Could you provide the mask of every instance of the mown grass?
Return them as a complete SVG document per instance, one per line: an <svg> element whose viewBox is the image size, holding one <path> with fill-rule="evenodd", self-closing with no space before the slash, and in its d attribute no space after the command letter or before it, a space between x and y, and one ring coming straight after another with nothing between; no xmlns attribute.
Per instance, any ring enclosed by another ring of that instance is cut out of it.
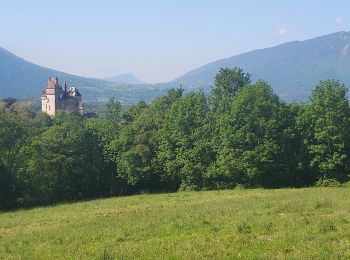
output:
<svg viewBox="0 0 350 260"><path fill-rule="evenodd" d="M106 199L10 212L0 214L0 259L130 259L134 258L153 259L204 258L256 258L260 259L291 258L329 259L350 258L350 188L310 188L308 189L250 190L235 190L196 192L186 192L156 195L143 195Z"/></svg>

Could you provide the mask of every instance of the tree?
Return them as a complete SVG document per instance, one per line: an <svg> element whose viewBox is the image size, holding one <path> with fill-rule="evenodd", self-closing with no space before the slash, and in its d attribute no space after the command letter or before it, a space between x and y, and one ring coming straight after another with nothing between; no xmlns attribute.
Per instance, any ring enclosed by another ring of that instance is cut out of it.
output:
<svg viewBox="0 0 350 260"><path fill-rule="evenodd" d="M339 181L344 181L349 179L350 134L350 112L349 103L346 95L347 89L339 81L331 80L321 81L315 88L312 93L310 101L299 115L297 121L299 130L302 136L309 165L315 172L318 178L333 178Z"/></svg>
<svg viewBox="0 0 350 260"><path fill-rule="evenodd" d="M16 191L17 185L16 180L16 176L8 170L5 166L0 163L0 210L3 209L14 208L18 205L16 203L17 195Z"/></svg>
<svg viewBox="0 0 350 260"><path fill-rule="evenodd" d="M119 121L121 117L121 106L120 102L113 98L111 98L106 104L105 117L109 120L111 120L115 122Z"/></svg>
<svg viewBox="0 0 350 260"><path fill-rule="evenodd" d="M20 166L20 152L22 145L26 143L29 138L30 129L28 123L28 118L22 116L12 110L0 111L0 208L13 208L17 206L18 187L17 170Z"/></svg>
<svg viewBox="0 0 350 260"><path fill-rule="evenodd" d="M221 135L220 135L222 123L225 119L226 114L229 112L231 104L239 90L250 84L250 75L239 68L220 68L219 72L215 77L214 85L209 98L209 102L212 108L207 115L207 129L209 134L208 139L210 143L215 161L219 161L218 154L222 152L221 141ZM217 168L215 163L210 166L206 175L206 180L209 181L206 185L212 188L227 187L231 187L231 181L224 179L221 171ZM214 176L220 176L218 178Z"/></svg>
<svg viewBox="0 0 350 260"><path fill-rule="evenodd" d="M215 178L212 181L219 183L223 180L225 184L234 186L239 184L255 186L274 187L285 186L284 179L289 173L286 164L287 157L284 145L285 135L285 131L288 127L287 112L284 104L280 102L278 98L273 92L270 86L265 81L258 81L254 86L247 86L238 91L231 104L230 110L221 122L220 132L221 140L221 145L217 160L216 166L208 172Z"/></svg>
<svg viewBox="0 0 350 260"><path fill-rule="evenodd" d="M171 107L174 102L182 96L183 89L170 90L166 96L158 98L146 107L142 107L140 115L132 116L131 122L123 127L117 139L112 144L118 169L118 175L138 190L151 191L158 191L163 190L163 184L161 180L161 167L156 157L157 152L159 145L159 131L162 127L164 123L164 118L166 113Z"/></svg>
<svg viewBox="0 0 350 260"><path fill-rule="evenodd" d="M142 112L147 106L145 102L143 101L142 101L138 103L137 104L130 107L122 114L122 118L126 123L130 123L136 119Z"/></svg>
<svg viewBox="0 0 350 260"><path fill-rule="evenodd" d="M243 87L250 84L250 74L244 73L242 69L234 67L236 68L220 68L219 73L215 76L214 85L213 90L212 88L211 96L210 100L213 105L214 110L218 111L220 113L227 112L231 103L233 96Z"/></svg>
<svg viewBox="0 0 350 260"><path fill-rule="evenodd" d="M168 184L172 183L171 187L178 188L180 184L182 189L199 189L203 187L203 175L206 171L208 166L212 160L212 153L208 137L209 133L205 128L207 121L206 121L209 108L206 97L202 91L195 93L191 93L177 100L166 114L164 126L160 132L160 144L158 157L162 162L164 169L164 179L166 179Z"/></svg>
<svg viewBox="0 0 350 260"><path fill-rule="evenodd" d="M21 169L20 180L27 185L22 189L26 189L25 195L22 199L24 204L46 204L54 202L90 198L110 195L110 189L111 177L115 173L108 171L109 168L104 159L103 150L97 137L84 127L83 121L78 117L74 121L74 116L69 118L66 122L51 127L41 134L33 138L30 143L22 149L22 155L25 159L25 163Z"/></svg>
<svg viewBox="0 0 350 260"><path fill-rule="evenodd" d="M103 185L99 185L101 189L100 194L106 195L117 194L123 194L127 188L126 187L126 182L118 178L117 167L114 158L115 155L113 151L112 142L118 138L120 130L120 126L112 121L105 119L90 119L85 121L85 127L89 134L93 136L93 139L96 145L98 145L98 151L102 151L103 155L103 164L101 161L104 172L100 179L101 183L103 182Z"/></svg>

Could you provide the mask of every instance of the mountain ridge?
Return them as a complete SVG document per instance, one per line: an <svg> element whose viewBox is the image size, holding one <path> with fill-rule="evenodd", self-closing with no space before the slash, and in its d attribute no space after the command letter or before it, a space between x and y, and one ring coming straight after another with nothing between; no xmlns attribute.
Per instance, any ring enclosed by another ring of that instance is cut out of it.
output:
<svg viewBox="0 0 350 260"><path fill-rule="evenodd" d="M252 75L253 82L259 79L267 80L272 86L276 93L284 99L289 101L296 100L305 100L309 95L313 86L321 80L332 78L338 79L350 87L350 75L345 68L350 68L350 57L349 52L343 53L343 57L338 57L342 52L343 48L350 45L350 32L342 31L302 41L292 41L271 47L254 50L226 58L217 60L199 67L177 78L171 82L174 85L180 85L187 89L195 89L202 88L207 91L213 83L214 77L221 67L240 67ZM301 79L299 75L304 75Z"/></svg>
<svg viewBox="0 0 350 260"><path fill-rule="evenodd" d="M129 73L124 73L116 76L105 78L104 79L104 80L113 82L118 83L129 84L134 85L132 84L138 85L143 84L147 84L147 83L141 80L134 75L135 74Z"/></svg>
<svg viewBox="0 0 350 260"><path fill-rule="evenodd" d="M130 104L138 102L140 100L150 101L155 97L164 92L164 90L159 89L155 86L149 85L133 85L121 83L115 83L100 79L82 77L37 65L17 56L11 52L5 49L0 47L0 98L12 97L26 99L39 99L48 78L53 76L57 76L61 82L66 81L69 86L73 85L78 88L82 94L85 101L94 102L106 101L112 97L116 97L124 104Z"/></svg>
<svg viewBox="0 0 350 260"><path fill-rule="evenodd" d="M10 97L23 98L35 98L39 99L42 88L45 86L47 78L57 75L61 81L66 81L68 85L73 85L79 88L85 100L92 101L106 101L113 96L125 104L132 104L142 100L148 102L165 93L167 89L181 86L187 91L194 91L202 89L209 94L215 76L221 67L239 67L251 74L253 82L259 79L267 80L274 90L284 101L305 101L310 96L311 90L320 80L331 79L337 79L350 88L350 32L342 31L302 41L293 41L270 47L259 49L217 60L194 69L169 82L154 84L135 84L117 83L101 79L81 77L51 69L29 62L5 49L0 47L0 98Z"/></svg>

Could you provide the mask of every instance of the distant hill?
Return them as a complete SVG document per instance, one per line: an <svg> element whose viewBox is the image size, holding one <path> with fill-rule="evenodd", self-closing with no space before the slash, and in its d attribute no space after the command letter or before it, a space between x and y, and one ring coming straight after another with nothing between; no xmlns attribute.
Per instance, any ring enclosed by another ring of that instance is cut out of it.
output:
<svg viewBox="0 0 350 260"><path fill-rule="evenodd" d="M315 84L324 79L338 79L344 83L350 88L350 32L340 32L304 41L294 41L274 47L249 52L213 62L191 71L171 82L170 85L175 86L181 84L184 89L191 90L202 88L208 91L213 83L214 76L218 73L220 67L240 67L251 74L254 81L258 79L265 79L270 83L277 94L282 98L286 100L306 100Z"/></svg>
<svg viewBox="0 0 350 260"><path fill-rule="evenodd" d="M350 32L338 32L304 41L295 41L269 48L256 50L213 62L193 70L170 82L152 85L148 84L142 84L130 74L123 75L103 80L76 76L39 66L24 60L5 50L0 48L0 98L8 97L25 98L39 98L41 91L45 84L48 77L56 75L63 81L67 81L68 85L73 85L78 87L83 96L84 100L99 101L106 101L111 97L115 97L125 104L131 104L141 100L150 101L156 97L165 93L168 88L181 86L187 91L197 90L201 88L208 93L213 83L214 77L221 67L240 67L252 75L253 81L260 79L268 80L277 94L283 99L289 101L307 100L312 88L321 80L328 79L338 79L344 83L350 88ZM125 83L117 83L111 81L120 81ZM134 80L133 84L130 80Z"/></svg>
<svg viewBox="0 0 350 260"><path fill-rule="evenodd" d="M132 84L136 84L134 85L141 84L147 84L136 77L136 76L130 73L126 73L117 76L106 78L104 79L107 81L115 82L117 83Z"/></svg>
<svg viewBox="0 0 350 260"><path fill-rule="evenodd" d="M153 85L134 85L109 82L105 80L81 77L43 67L29 62L0 47L0 98L12 97L19 98L27 98L40 99L41 91L44 87L48 78L52 76L58 76L62 84L66 81L69 86L73 85L79 88L84 100L94 102L105 101L112 97L116 98L125 104L131 104L141 100L150 101L157 96L165 92Z"/></svg>

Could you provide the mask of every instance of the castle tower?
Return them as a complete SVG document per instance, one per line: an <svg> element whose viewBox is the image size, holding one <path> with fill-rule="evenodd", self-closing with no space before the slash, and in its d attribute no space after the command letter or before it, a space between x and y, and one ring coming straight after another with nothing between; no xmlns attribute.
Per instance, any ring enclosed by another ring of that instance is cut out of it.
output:
<svg viewBox="0 0 350 260"><path fill-rule="evenodd" d="M42 103L42 112L45 112L51 116L54 116L57 110L58 100L58 90L59 92L58 85L58 79L57 77L53 77L48 79L47 85L41 97Z"/></svg>
<svg viewBox="0 0 350 260"><path fill-rule="evenodd" d="M66 82L63 89L59 84L57 76L49 78L46 86L42 93L41 99L42 107L42 111L53 117L58 111L67 112L77 112L83 115L84 106L82 102L82 98L80 92L74 87L67 88Z"/></svg>

